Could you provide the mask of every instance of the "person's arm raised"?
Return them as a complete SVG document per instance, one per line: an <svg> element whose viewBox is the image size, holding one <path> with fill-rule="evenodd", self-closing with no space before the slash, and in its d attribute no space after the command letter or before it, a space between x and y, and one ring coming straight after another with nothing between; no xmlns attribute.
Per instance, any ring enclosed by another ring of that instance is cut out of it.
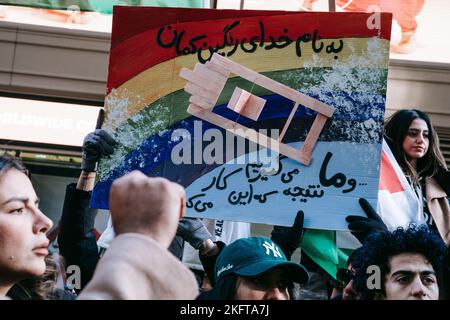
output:
<svg viewBox="0 0 450 320"><path fill-rule="evenodd" d="M114 146L116 142L104 129L97 129L96 130L88 134L83 141L82 152L82 161L81 168L82 170L77 185L78 190L90 191L93 190L98 162L102 157L110 155L114 152Z"/></svg>
<svg viewBox="0 0 450 320"><path fill-rule="evenodd" d="M192 272L171 254L167 249L176 233L179 220L184 214L185 208L185 193L183 187L164 178L150 178L138 171L134 171L116 180L111 187L110 196L110 209L113 223L117 236L113 241L98 265L92 280L81 294L79 299L194 299L198 293L198 285Z"/></svg>
<svg viewBox="0 0 450 320"><path fill-rule="evenodd" d="M59 223L60 227L58 238L59 249L67 264L79 266L81 273L81 289L89 282L93 274L99 258L96 236L93 230L98 210L90 208L91 192L94 186L97 164L101 157L112 154L115 143L114 139L105 131L101 129L97 129L86 136L83 143L82 150L82 158L81 173L77 184L72 183L67 186L61 219Z"/></svg>

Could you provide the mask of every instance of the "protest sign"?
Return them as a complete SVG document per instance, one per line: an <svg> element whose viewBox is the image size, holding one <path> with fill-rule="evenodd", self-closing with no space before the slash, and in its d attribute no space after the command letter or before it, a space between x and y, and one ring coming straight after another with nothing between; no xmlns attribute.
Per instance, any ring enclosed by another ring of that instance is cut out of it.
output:
<svg viewBox="0 0 450 320"><path fill-rule="evenodd" d="M376 207L385 103L389 46L392 14L383 13L313 13L272 11L159 8L138 8L116 7L114 13L104 128L119 142L113 155L101 161L91 203L96 208L107 208L109 189L113 180L136 168L150 176L163 176L184 186L187 194L187 216L283 225L291 225L298 210L305 211L305 228L347 230L346 215L363 214L357 199L364 196Z"/></svg>

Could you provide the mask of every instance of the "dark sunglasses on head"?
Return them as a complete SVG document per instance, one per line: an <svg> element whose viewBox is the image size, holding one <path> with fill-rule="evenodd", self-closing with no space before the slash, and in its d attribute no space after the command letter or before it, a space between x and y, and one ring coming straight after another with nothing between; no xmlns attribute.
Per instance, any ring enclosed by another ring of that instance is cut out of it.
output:
<svg viewBox="0 0 450 320"><path fill-rule="evenodd" d="M351 270L343 268L339 268L337 272L337 280L339 283L341 287L345 287L354 277L354 273Z"/></svg>

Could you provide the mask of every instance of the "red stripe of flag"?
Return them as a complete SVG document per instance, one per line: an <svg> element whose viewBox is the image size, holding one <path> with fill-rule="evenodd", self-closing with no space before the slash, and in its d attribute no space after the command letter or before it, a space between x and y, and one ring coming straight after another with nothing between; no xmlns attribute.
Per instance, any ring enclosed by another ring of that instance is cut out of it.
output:
<svg viewBox="0 0 450 320"><path fill-rule="evenodd" d="M397 175L395 170L388 157L383 150L382 155L380 171L379 190L386 190L390 192L390 193L403 192L404 189Z"/></svg>

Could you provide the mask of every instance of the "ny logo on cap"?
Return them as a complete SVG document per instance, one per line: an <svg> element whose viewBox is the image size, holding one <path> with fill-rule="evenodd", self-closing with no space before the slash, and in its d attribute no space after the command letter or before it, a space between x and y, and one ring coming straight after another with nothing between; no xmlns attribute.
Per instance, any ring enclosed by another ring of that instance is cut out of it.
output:
<svg viewBox="0 0 450 320"><path fill-rule="evenodd" d="M282 256L280 252L279 253L279 248L275 246L275 243L270 243L266 241L264 241L262 245L265 247L266 251L266 255L269 255L271 250L274 257L278 257L282 258Z"/></svg>

